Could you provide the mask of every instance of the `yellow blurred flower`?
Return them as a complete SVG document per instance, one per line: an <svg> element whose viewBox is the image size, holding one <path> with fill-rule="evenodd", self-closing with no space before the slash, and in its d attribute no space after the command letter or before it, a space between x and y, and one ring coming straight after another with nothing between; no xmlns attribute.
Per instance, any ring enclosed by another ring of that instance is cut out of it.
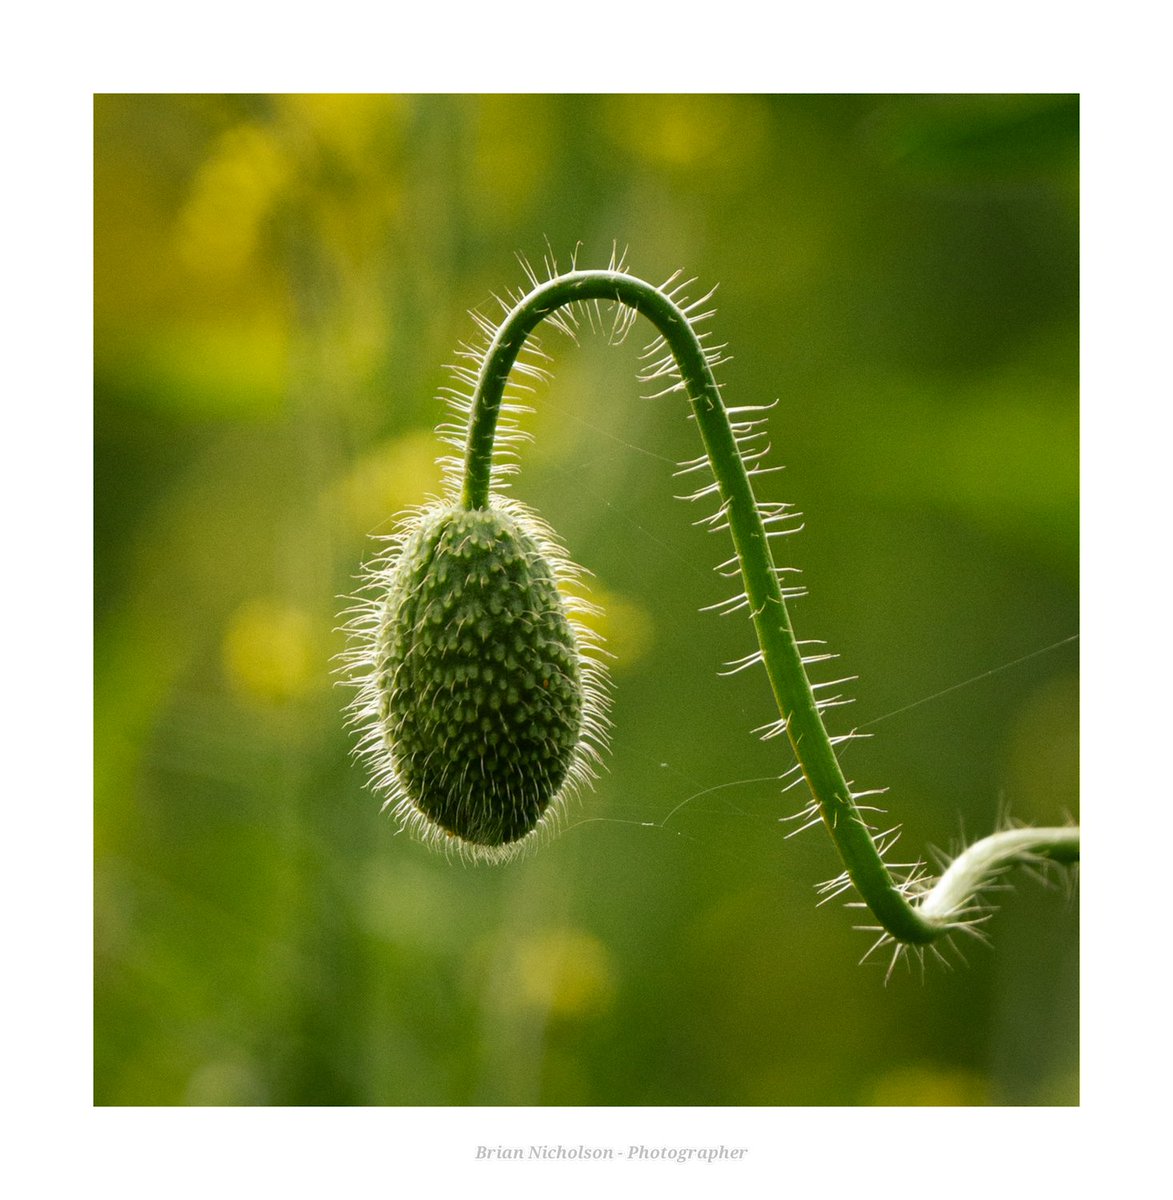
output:
<svg viewBox="0 0 1173 1200"><path fill-rule="evenodd" d="M441 471L436 461L437 443L432 432L418 431L380 443L361 458L335 488L329 500L342 512L347 529L366 534L379 528L385 532L388 521L440 491Z"/></svg>
<svg viewBox="0 0 1173 1200"><path fill-rule="evenodd" d="M238 275L249 263L256 247L260 227L293 170L286 154L271 132L250 122L225 131L212 154L198 167L189 196L179 215L176 234L179 257L186 267L197 275L227 277Z"/></svg>
<svg viewBox="0 0 1173 1200"><path fill-rule="evenodd" d="M503 996L507 1006L516 1009L538 1009L556 1017L575 1019L591 1017L607 1011L613 1002L616 988L613 961L604 943L592 934L579 929L565 928L536 934L524 939L515 947Z"/></svg>
<svg viewBox="0 0 1173 1200"><path fill-rule="evenodd" d="M983 1076L963 1069L949 1068L929 1063L923 1063L894 1068L874 1081L865 1102L877 1106L975 1106L989 1103L989 1083Z"/></svg>
<svg viewBox="0 0 1173 1200"><path fill-rule="evenodd" d="M581 623L601 636L608 653L613 656L611 671L619 673L629 668L646 654L654 639L654 620L651 614L635 601L596 586L590 589L589 599L602 610L597 614L586 613L578 616Z"/></svg>
<svg viewBox="0 0 1173 1200"><path fill-rule="evenodd" d="M271 600L255 599L241 606L230 619L222 645L223 664L228 681L235 692L252 701L264 704L280 704L296 698L310 690L321 674L315 670L314 625L308 612Z"/></svg>

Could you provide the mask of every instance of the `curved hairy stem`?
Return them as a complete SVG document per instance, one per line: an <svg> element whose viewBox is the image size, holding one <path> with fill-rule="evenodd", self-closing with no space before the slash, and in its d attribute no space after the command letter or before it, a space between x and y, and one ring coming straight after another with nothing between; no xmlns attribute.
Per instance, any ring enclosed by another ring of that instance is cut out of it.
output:
<svg viewBox="0 0 1173 1200"><path fill-rule="evenodd" d="M977 843L958 858L932 890L911 897L890 872L845 779L823 722L794 634L751 481L705 351L686 314L666 292L619 270L575 270L536 285L506 316L492 337L476 383L465 451L462 502L470 510L488 506L494 439L507 378L529 335L540 322L564 306L583 301L615 300L648 318L668 344L691 403L721 498L721 511L732 535L763 660L787 736L853 884L891 939L908 944L926 944L972 919L975 893L1008 865L1022 860L1076 861L1079 854L1079 831L1075 828L1003 831Z"/></svg>

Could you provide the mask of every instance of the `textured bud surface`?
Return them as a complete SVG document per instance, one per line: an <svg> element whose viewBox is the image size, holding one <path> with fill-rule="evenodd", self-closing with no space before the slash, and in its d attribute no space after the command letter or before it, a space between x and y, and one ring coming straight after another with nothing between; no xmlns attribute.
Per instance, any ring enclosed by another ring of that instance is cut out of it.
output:
<svg viewBox="0 0 1173 1200"><path fill-rule="evenodd" d="M449 508L432 515L407 539L390 575L375 651L375 688L380 732L402 796L431 822L468 843L489 848L516 842L535 828L573 768L583 728L584 691L576 639L552 569L535 540L506 511Z"/></svg>

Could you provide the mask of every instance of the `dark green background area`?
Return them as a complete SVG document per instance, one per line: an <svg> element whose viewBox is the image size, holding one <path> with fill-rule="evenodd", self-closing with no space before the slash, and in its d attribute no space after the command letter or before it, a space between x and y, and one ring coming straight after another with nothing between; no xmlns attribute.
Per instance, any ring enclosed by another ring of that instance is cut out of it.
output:
<svg viewBox="0 0 1173 1200"><path fill-rule="evenodd" d="M525 279L515 256L604 266L616 242L635 272L657 282L679 269L718 290L711 329L733 357L720 374L730 404L777 403L763 498L796 502L806 528L779 546L811 592L793 608L797 632L841 654L820 678L858 675L830 726L875 734L848 747L844 767L859 787L882 787L907 859L988 831L1004 817L1049 824L1077 814L1078 642L1078 579L1078 100L1062 96L718 96L98 96L95 106L95 966L95 1100L100 1104L596 1105L1071 1104L1078 1100L1078 913L1074 900L1023 875L989 926L993 949L967 942L953 972L856 964L870 943L858 910L816 905L815 885L840 870L820 829L785 838L803 797L778 785L790 754L751 731L776 717L760 670L719 679L720 665L753 649L747 620L698 612L732 590L712 568L730 554L672 469L701 451L681 398L643 399L635 377L645 326L616 349L585 329L578 346L547 333L555 380L538 391L514 494L536 508L593 576L615 662L612 750L597 789L575 801L560 837L505 867L462 866L396 833L353 760L332 670L342 598L398 512L434 492L445 369L481 311Z"/></svg>

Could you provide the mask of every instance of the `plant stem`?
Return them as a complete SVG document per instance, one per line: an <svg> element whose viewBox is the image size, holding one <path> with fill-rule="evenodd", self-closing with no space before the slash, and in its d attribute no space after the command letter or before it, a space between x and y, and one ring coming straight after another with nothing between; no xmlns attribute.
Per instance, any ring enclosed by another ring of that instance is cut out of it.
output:
<svg viewBox="0 0 1173 1200"><path fill-rule="evenodd" d="M705 351L685 312L664 291L616 269L571 271L538 285L508 313L497 330L484 357L474 395L466 448L462 502L469 510L488 506L494 438L506 381L527 337L540 322L563 306L582 301L613 300L630 307L651 321L666 341L677 363L710 461L741 568L750 611L774 697L795 755L855 887L891 938L903 943L924 944L963 924L974 893L1005 865L1027 858L1046 858L1067 863L1078 859L1079 829L1012 830L996 834L974 845L955 861L932 892L911 903L888 869L846 781L824 725L796 642L753 487Z"/></svg>

